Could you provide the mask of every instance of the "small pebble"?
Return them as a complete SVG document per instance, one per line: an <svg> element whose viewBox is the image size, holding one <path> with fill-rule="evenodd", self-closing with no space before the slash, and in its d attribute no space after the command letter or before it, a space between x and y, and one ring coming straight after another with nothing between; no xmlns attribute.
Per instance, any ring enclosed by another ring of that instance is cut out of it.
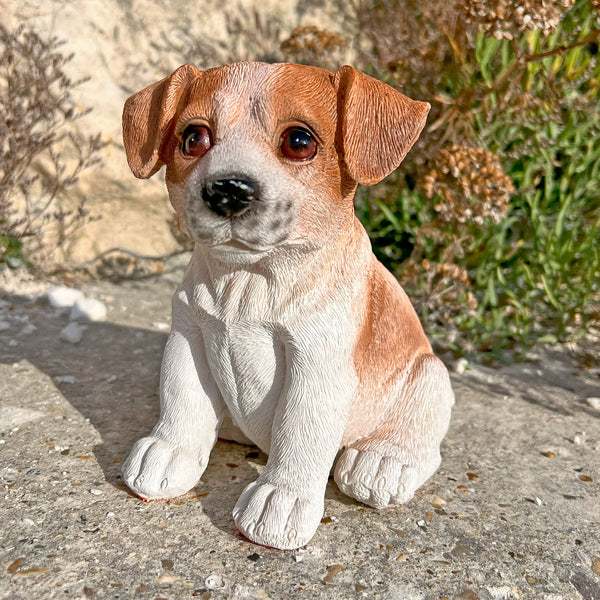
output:
<svg viewBox="0 0 600 600"><path fill-rule="evenodd" d="M90 494L97 496L98 496L102 495L102 491L97 489L92 488L92 489L89 490Z"/></svg>
<svg viewBox="0 0 600 600"><path fill-rule="evenodd" d="M24 518L23 520L22 518L22 523L27 526L30 527L34 526L35 524L33 520L28 518Z"/></svg>
<svg viewBox="0 0 600 600"><path fill-rule="evenodd" d="M164 322L155 322L151 324L155 329L164 330L168 330L169 328L169 324Z"/></svg>
<svg viewBox="0 0 600 600"><path fill-rule="evenodd" d="M84 298L84 294L79 290L62 286L51 288L46 294L49 304L56 308L70 308L79 300Z"/></svg>
<svg viewBox="0 0 600 600"><path fill-rule="evenodd" d="M577 432L574 437L573 439L573 443L577 445L581 445L585 444L586 436L585 432Z"/></svg>
<svg viewBox="0 0 600 600"><path fill-rule="evenodd" d="M262 558L258 553L254 553L252 554L247 556L248 559L253 562L258 562Z"/></svg>
<svg viewBox="0 0 600 600"><path fill-rule="evenodd" d="M592 559L592 569L595 574L599 576L600 576L600 556L597 556Z"/></svg>
<svg viewBox="0 0 600 600"><path fill-rule="evenodd" d="M60 383L71 384L75 383L75 377L73 376L67 375L69 376L58 376L54 378L55 381L60 384Z"/></svg>
<svg viewBox="0 0 600 600"><path fill-rule="evenodd" d="M600 411L600 398L596 397L590 397L586 399L587 404L594 409Z"/></svg>
<svg viewBox="0 0 600 600"><path fill-rule="evenodd" d="M535 503L540 506L543 505L543 501L538 497L536 495L535 499Z"/></svg>
<svg viewBox="0 0 600 600"><path fill-rule="evenodd" d="M332 584L339 573L345 569L344 565L340 564L335 564L326 567L327 575L323 578L322 583L325 584Z"/></svg>
<svg viewBox="0 0 600 600"><path fill-rule="evenodd" d="M447 500L439 496L436 495L435 494L431 500L431 505L435 508L441 509L442 508L447 504Z"/></svg>
<svg viewBox="0 0 600 600"><path fill-rule="evenodd" d="M31 323L27 323L20 331L20 335L30 335L34 333L37 329L37 327Z"/></svg>
<svg viewBox="0 0 600 600"><path fill-rule="evenodd" d="M101 302L97 300L89 298L83 298L76 301L71 310L70 317L71 320L84 319L91 321L102 321L106 320L107 314L106 306Z"/></svg>
<svg viewBox="0 0 600 600"><path fill-rule="evenodd" d="M107 512L105 516L108 518L111 518L115 516L115 513L113 512Z"/></svg>
<svg viewBox="0 0 600 600"><path fill-rule="evenodd" d="M83 334L83 329L79 324L75 322L71 322L65 327L61 330L60 335L61 339L69 343L73 344L77 344L82 340Z"/></svg>
<svg viewBox="0 0 600 600"><path fill-rule="evenodd" d="M225 587L225 583L222 577L218 575L212 575L208 576L205 580L204 584L208 590L213 590L220 589Z"/></svg>
<svg viewBox="0 0 600 600"><path fill-rule="evenodd" d="M457 374L463 374L467 369L469 365L469 363L467 359L463 357L460 357L456 362L454 366L454 369Z"/></svg>

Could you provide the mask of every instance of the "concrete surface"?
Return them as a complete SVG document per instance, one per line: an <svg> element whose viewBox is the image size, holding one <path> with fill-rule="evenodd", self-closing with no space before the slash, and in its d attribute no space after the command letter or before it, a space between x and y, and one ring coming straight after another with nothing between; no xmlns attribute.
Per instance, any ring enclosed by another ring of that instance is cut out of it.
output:
<svg viewBox="0 0 600 600"><path fill-rule="evenodd" d="M324 520L312 542L299 551L278 551L253 545L236 532L230 513L241 490L263 470L266 457L251 447L219 441L203 479L188 495L169 502L144 503L129 493L120 479L120 466L135 440L150 430L158 415L156 388L162 349L168 329L170 297L181 275L181 260L159 277L121 284L99 283L81 287L86 294L107 303L108 321L87 324L80 344L69 344L59 337L70 318L37 296L44 285L8 286L0 295L0 599L110 598L175 599L183 598L272 600L306 598L457 599L600 599L600 412L588 398L600 397L599 373L579 371L566 357L546 357L534 363L493 370L477 366L453 377L457 401L450 430L444 443L442 467L408 505L378 512L341 495L332 480L328 488Z"/></svg>

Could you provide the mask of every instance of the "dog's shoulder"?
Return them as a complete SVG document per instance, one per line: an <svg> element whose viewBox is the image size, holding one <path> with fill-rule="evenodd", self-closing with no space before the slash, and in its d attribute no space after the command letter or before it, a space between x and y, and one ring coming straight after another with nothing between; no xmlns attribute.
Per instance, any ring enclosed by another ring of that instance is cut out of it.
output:
<svg viewBox="0 0 600 600"><path fill-rule="evenodd" d="M358 325L358 333L354 349L354 358L355 368L361 379L366 378L384 381L395 372L404 369L418 354L431 352L431 348L418 317L409 298L393 275L372 255L365 293L362 297L362 306L357 307Z"/></svg>

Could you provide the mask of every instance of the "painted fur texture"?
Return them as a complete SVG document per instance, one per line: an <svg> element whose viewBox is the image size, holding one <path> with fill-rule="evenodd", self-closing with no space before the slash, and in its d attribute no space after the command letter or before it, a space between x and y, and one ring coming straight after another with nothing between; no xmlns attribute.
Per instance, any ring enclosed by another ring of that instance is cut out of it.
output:
<svg viewBox="0 0 600 600"><path fill-rule="evenodd" d="M335 462L334 479L343 492L376 508L407 502L440 465L439 447L448 427L454 398L447 371L435 357L408 298L395 279L374 257L367 234L354 215L353 198L358 183L372 185L397 168L423 128L430 105L412 100L388 86L345 65L336 72L290 64L238 63L203 72L188 64L128 99L123 112L123 136L129 164L136 177L149 178L165 164L168 192L183 230L197 243L183 281L174 297L172 327L163 358L160 383L161 417L151 434L136 443L122 470L127 485L143 499L163 499L185 494L202 476L222 425L233 421L242 434L270 455L263 474L243 491L232 513L237 527L249 540L282 549L298 548L311 540L323 515L325 487Z"/></svg>

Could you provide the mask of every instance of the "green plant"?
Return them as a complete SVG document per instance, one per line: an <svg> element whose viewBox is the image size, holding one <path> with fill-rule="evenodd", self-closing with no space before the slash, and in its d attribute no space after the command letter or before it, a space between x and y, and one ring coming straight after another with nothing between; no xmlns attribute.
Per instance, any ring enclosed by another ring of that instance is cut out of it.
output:
<svg viewBox="0 0 600 600"><path fill-rule="evenodd" d="M590 3L579 0L560 21L555 14L544 35L543 29L502 31L489 26L463 35L464 47L451 55L455 65L439 68L454 77L439 79L441 87L434 96L440 99L426 136L438 143L439 151L426 159L409 164L409 187L399 192L397 177L378 190L364 192L356 206L372 237L377 253L404 282L431 334L440 345L462 353L489 351L499 357L506 348L522 352L537 342L564 342L584 335L600 298L600 127L598 40L598 13Z"/></svg>

